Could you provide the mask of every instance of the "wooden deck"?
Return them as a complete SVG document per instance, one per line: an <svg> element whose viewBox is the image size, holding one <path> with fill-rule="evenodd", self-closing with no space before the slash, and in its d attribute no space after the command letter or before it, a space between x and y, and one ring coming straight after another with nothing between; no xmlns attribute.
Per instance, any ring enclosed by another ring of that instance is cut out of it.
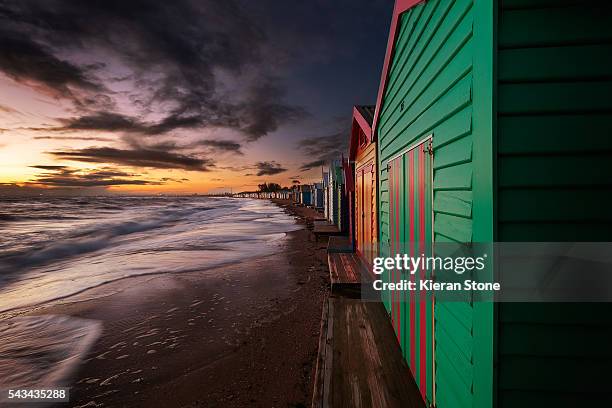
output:
<svg viewBox="0 0 612 408"><path fill-rule="evenodd" d="M328 253L328 263L330 274L331 293L334 294L350 293L359 294L360 290L362 276L365 276L365 266L356 253Z"/></svg>
<svg viewBox="0 0 612 408"><path fill-rule="evenodd" d="M330 407L421 408L425 407L417 387L403 358L387 313L382 304L378 302L364 302L360 300L331 297L324 305L324 321L322 327L312 407L317 408Z"/></svg>
<svg viewBox="0 0 612 408"><path fill-rule="evenodd" d="M327 251L329 253L349 253L353 252L353 246L347 236L330 236L329 239Z"/></svg>

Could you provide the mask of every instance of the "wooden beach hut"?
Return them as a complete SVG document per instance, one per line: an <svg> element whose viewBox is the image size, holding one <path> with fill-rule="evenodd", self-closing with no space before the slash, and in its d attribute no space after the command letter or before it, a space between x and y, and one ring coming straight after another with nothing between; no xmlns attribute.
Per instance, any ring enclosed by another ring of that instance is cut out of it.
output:
<svg viewBox="0 0 612 408"><path fill-rule="evenodd" d="M324 195L323 184L322 182L318 182L313 184L313 205L315 209L323 209L324 205Z"/></svg>
<svg viewBox="0 0 612 408"><path fill-rule="evenodd" d="M312 205L311 204L311 198L312 194L311 189L311 185L304 184L298 186L298 200L299 204L306 206Z"/></svg>
<svg viewBox="0 0 612 408"><path fill-rule="evenodd" d="M379 237L388 255L398 250L400 242L408 242L415 251L429 252L436 242L549 241L612 241L611 216L606 204L611 197L612 123L612 11L609 2L568 0L426 1L396 0L373 124L373 138L377 141L379 184ZM383 297L404 354L425 401L440 408L455 407L577 406L609 404L609 369L612 355L600 340L610 341L610 304L540 304L472 302L436 302L430 298L408 299L390 295Z"/></svg>
<svg viewBox="0 0 612 408"><path fill-rule="evenodd" d="M329 185L329 173L327 172L323 172L322 177L323 199L323 210L325 219L329 220L330 218L329 213L330 215L330 208Z"/></svg>
<svg viewBox="0 0 612 408"><path fill-rule="evenodd" d="M345 187L345 171L342 158L337 158L339 159L332 160L329 165L329 201L330 207L329 212L330 217L328 219L332 224L336 225L341 232L347 232L349 225L349 211L348 196Z"/></svg>
<svg viewBox="0 0 612 408"><path fill-rule="evenodd" d="M354 106L349 145L349 159L354 165L354 211L351 211L351 225L354 225L355 250L361 257L370 263L377 252L378 233L377 200L377 172L376 149L372 136L372 124L374 113L374 106Z"/></svg>
<svg viewBox="0 0 612 408"><path fill-rule="evenodd" d="M339 203L339 190L340 184L339 180L342 176L342 170L340 160L338 159L330 161L328 171L328 180L327 193L328 197L327 208L327 218L329 222L339 227L339 209L338 211Z"/></svg>

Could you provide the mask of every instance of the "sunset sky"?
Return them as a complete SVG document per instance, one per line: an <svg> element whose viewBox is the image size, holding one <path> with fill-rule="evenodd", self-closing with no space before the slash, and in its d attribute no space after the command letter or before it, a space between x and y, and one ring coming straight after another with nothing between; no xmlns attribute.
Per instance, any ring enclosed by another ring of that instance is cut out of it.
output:
<svg viewBox="0 0 612 408"><path fill-rule="evenodd" d="M353 104L373 104L375 100L393 4L392 0L336 1L196 0L152 1L84 1L78 0L0 1L0 194L40 193L95 194L108 192L131 193L198 193L251 190L264 181L289 185L294 178L308 183L320 178L321 164L345 151Z"/></svg>

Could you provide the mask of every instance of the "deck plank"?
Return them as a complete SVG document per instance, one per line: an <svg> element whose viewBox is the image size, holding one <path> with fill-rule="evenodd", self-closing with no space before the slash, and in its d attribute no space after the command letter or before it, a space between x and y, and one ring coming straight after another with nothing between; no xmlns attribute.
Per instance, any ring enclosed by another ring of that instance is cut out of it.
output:
<svg viewBox="0 0 612 408"><path fill-rule="evenodd" d="M331 292L336 294L346 292L360 292L362 276L367 276L365 266L356 253L328 253L328 265L330 273Z"/></svg>
<svg viewBox="0 0 612 408"><path fill-rule="evenodd" d="M324 372L319 394L313 399L313 407L359 407L392 408L396 407L421 408L425 406L407 365L403 358L384 306L378 302L364 302L355 299L339 298L329 298L328 303L328 311L324 350L321 359L323 367L317 367Z"/></svg>

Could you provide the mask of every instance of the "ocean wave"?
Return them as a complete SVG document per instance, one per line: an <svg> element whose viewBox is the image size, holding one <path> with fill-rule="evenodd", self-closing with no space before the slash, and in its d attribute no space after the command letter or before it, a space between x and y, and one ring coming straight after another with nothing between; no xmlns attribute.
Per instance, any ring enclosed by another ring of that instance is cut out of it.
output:
<svg viewBox="0 0 612 408"><path fill-rule="evenodd" d="M273 204L262 201L203 198L173 200L150 197L145 199L106 199L105 204L122 205L122 211L110 212L74 206L69 202L60 210L70 216L81 217L77 220L32 222L12 227L0 224L0 234L10 237L0 247L0 312L23 308L55 299L64 298L100 285L128 277L164 273L180 273L190 271L203 271L222 264L236 262L252 257L263 256L277 250L276 240L281 239L288 232L303 227Z"/></svg>
<svg viewBox="0 0 612 408"><path fill-rule="evenodd" d="M84 356L101 333L101 324L96 321L66 316L50 315L18 317L0 321L0 389L15 388L51 388L65 386ZM0 405L4 406L9 402L3 401L0 396Z"/></svg>
<svg viewBox="0 0 612 408"><path fill-rule="evenodd" d="M199 207L195 209L170 212L164 210L157 214L157 218L137 221L123 221L114 223L100 223L89 225L71 232L57 241L49 242L31 247L24 251L0 255L0 274L9 272L17 272L22 269L45 264L96 251L114 245L114 238L148 231L163 227L198 212L206 211L208 207Z"/></svg>

